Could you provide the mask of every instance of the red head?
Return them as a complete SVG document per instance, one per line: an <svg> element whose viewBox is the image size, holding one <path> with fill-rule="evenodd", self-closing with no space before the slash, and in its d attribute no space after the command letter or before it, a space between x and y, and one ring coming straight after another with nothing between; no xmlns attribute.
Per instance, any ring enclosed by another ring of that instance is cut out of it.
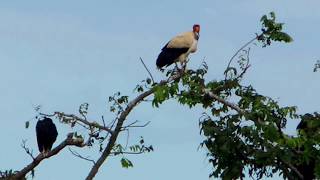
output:
<svg viewBox="0 0 320 180"><path fill-rule="evenodd" d="M200 25L198 24L194 24L193 27L193 32L195 32L199 33L200 31Z"/></svg>

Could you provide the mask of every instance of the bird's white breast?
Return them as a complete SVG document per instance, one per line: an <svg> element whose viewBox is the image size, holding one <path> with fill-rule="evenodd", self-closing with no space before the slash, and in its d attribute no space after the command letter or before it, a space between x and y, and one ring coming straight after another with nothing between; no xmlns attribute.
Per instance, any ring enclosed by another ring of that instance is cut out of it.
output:
<svg viewBox="0 0 320 180"><path fill-rule="evenodd" d="M197 45L198 41L197 40L193 40L192 44L189 50L188 51L189 53L193 53L196 52L197 48Z"/></svg>

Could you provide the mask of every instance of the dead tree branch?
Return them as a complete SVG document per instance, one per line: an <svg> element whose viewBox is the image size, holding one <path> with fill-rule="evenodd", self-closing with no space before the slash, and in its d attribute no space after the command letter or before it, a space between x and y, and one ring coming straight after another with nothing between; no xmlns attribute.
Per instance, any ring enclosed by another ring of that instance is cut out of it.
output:
<svg viewBox="0 0 320 180"><path fill-rule="evenodd" d="M146 123L142 125L134 125L139 122L138 121L133 121L135 122L128 124L130 125L123 126L122 129L133 128L139 128L146 127L149 123L150 125L150 121L149 121Z"/></svg>
<svg viewBox="0 0 320 180"><path fill-rule="evenodd" d="M30 148L26 147L26 141L28 140L22 140L22 142L21 146L30 157L34 160L35 160L35 157L33 156L33 152L34 151L30 150Z"/></svg>
<svg viewBox="0 0 320 180"><path fill-rule="evenodd" d="M150 71L147 67L142 58L140 56L140 60L143 65L147 71L150 76L150 77L152 81L153 84L155 82L153 77Z"/></svg>
<svg viewBox="0 0 320 180"><path fill-rule="evenodd" d="M229 61L226 69L228 69L230 66L235 57L245 48L253 42L263 35L263 33L259 35L258 35L249 41L238 49L235 54L231 57Z"/></svg>
<svg viewBox="0 0 320 180"><path fill-rule="evenodd" d="M82 123L90 127L94 127L99 129L104 130L110 133L111 134L113 134L113 131L109 128L105 126L103 126L96 122L91 122L85 119L84 119L72 114L68 114L61 112L54 112L54 115L57 115L59 119L60 118L69 118Z"/></svg>
<svg viewBox="0 0 320 180"><path fill-rule="evenodd" d="M95 163L96 162L88 157L85 157L80 154L79 153L75 151L70 148L67 149L71 152L71 154L79 158L93 163L94 165Z"/></svg>

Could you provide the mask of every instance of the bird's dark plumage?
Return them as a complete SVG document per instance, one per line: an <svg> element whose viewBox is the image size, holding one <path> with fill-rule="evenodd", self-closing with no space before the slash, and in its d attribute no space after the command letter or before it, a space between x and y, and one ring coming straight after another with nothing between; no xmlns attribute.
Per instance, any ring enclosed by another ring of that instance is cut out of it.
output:
<svg viewBox="0 0 320 180"><path fill-rule="evenodd" d="M182 54L187 52L190 49L188 48L168 48L167 45L169 44L166 44L162 49L162 50L157 59L156 64L158 68L161 68L165 66L168 66L174 63L177 58Z"/></svg>
<svg viewBox="0 0 320 180"><path fill-rule="evenodd" d="M38 121L36 125L36 134L37 138L38 146L40 153L46 153L50 151L54 142L55 142L58 134L56 127L52 120L52 119L46 117Z"/></svg>
<svg viewBox="0 0 320 180"><path fill-rule="evenodd" d="M305 138L310 139L314 138L319 134L320 128L320 114L317 113L311 114L308 113L301 116L301 120L297 127L298 132L299 136L305 136ZM300 164L296 165L297 170L304 176L304 179L309 180L315 179L315 170L317 162L317 160L313 158L308 159L310 160L303 160ZM310 149L313 149L313 145L311 144L306 143L301 146L302 147L297 147L297 151L304 152L307 148L310 152Z"/></svg>

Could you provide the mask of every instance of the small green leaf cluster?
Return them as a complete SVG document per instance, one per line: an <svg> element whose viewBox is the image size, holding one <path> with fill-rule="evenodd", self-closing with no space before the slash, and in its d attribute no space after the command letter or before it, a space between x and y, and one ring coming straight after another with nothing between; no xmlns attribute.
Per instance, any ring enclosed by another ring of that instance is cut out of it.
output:
<svg viewBox="0 0 320 180"><path fill-rule="evenodd" d="M133 167L133 163L128 159L125 156L125 155L130 154L141 154L151 152L154 150L152 145L147 146L145 145L143 137L141 137L138 144L132 145L128 147L127 146L123 147L121 144L117 144L113 147L112 152L112 154L116 156L118 155L122 155L121 163L122 167L127 168Z"/></svg>
<svg viewBox="0 0 320 180"><path fill-rule="evenodd" d="M149 89L154 86L157 85L151 81L153 80L149 78L145 79L147 80L142 80L140 85L139 83L135 88L134 90L139 93L141 93L145 91L145 89Z"/></svg>
<svg viewBox="0 0 320 180"><path fill-rule="evenodd" d="M161 104L166 100L173 97L178 93L179 89L179 81L177 81L170 84L158 85L157 85L153 87L154 93L154 97L152 102L152 106L157 107Z"/></svg>
<svg viewBox="0 0 320 180"><path fill-rule="evenodd" d="M188 70L186 74L182 77L182 87L183 87L177 95L178 102L184 105L188 105L191 108L205 99L203 91L205 85L204 82L204 76L207 72L208 68L205 63L201 68L200 68L196 70Z"/></svg>
<svg viewBox="0 0 320 180"><path fill-rule="evenodd" d="M121 95L121 94L122 93L118 92L113 95L114 96L109 96L108 100L111 105L109 110L111 111L109 112L113 112L117 114L118 115L122 112L123 112L125 104L126 106L128 102L128 96Z"/></svg>
<svg viewBox="0 0 320 180"><path fill-rule="evenodd" d="M120 161L123 168L129 168L133 167L133 163L128 159L124 157L120 159L122 160Z"/></svg>
<svg viewBox="0 0 320 180"><path fill-rule="evenodd" d="M293 39L286 33L282 31L284 23L280 23L276 22L276 17L274 12L270 12L269 16L265 15L261 17L260 21L262 22L262 34L257 37L258 40L263 43L263 47L265 47L271 45L271 42L274 41L282 41L288 43L293 41Z"/></svg>

